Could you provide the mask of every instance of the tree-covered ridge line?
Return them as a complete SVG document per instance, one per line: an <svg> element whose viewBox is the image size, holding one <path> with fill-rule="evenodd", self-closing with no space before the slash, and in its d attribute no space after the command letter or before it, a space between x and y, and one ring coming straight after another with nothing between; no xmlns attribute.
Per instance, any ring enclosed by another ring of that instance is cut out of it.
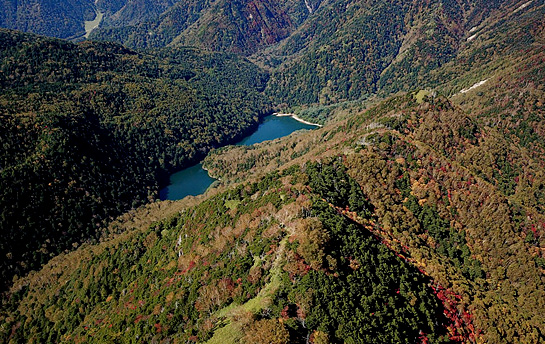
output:
<svg viewBox="0 0 545 344"><path fill-rule="evenodd" d="M456 77L461 65L471 64L476 67L487 59L494 59L490 52L528 44L531 35L511 40L510 44L492 46L511 32L509 25L514 26L516 35L520 37L520 24L524 21L539 19L543 14L543 8L531 4L522 11L515 11L520 5L520 1L446 0L434 0L425 5L403 1L383 3L367 0L304 1L300 0L281 1L269 0L248 1L244 0L207 2L184 0L151 4L140 1L99 1L96 5L106 11L105 27L97 30L91 35L92 39L114 41L136 49L154 49L168 46L191 45L213 51L230 51L247 56L270 69L272 74L267 93L283 110L311 104L330 105L338 102L358 100L377 93L384 97L398 91L419 88L444 86L444 81ZM485 42L471 55L465 54L470 49ZM468 41L474 34L477 39ZM452 68L442 68L450 63Z"/></svg>
<svg viewBox="0 0 545 344"><path fill-rule="evenodd" d="M386 97L396 92L431 87L451 88L457 84L450 81L463 75L464 79L475 77L475 71L487 65L491 71L499 64L490 63L510 50L519 55L540 34L530 27L539 27L543 12L543 6L528 6L522 11L513 13L522 1L452 1L446 0L430 1L425 5L403 1L380 3L361 1L334 1L324 6L300 26L294 33L277 45L266 51L256 54L253 58L272 69L271 80L268 86L268 92L277 103L288 109L314 104L320 106L332 105L340 102L361 100L375 94ZM475 33L477 39L467 41Z"/></svg>
<svg viewBox="0 0 545 344"><path fill-rule="evenodd" d="M91 39L114 41L135 49L144 49L182 45L190 45L215 51L226 51L238 53L244 55L250 55L265 48L272 46L288 36L310 15L304 0L291 0L287 1L269 0L204 1L184 0L178 2L164 12L157 16L144 21L136 21L128 25L120 25L106 22L104 26L93 32ZM323 1L305 0L309 5L317 9Z"/></svg>
<svg viewBox="0 0 545 344"><path fill-rule="evenodd" d="M544 327L538 313L545 299L543 284L543 226L545 218L540 206L543 156L525 146L501 127L490 128L488 115L466 113L442 96L418 98L416 92L385 101L365 112L356 106L352 109L337 109L337 116L347 118L309 133L288 138L282 142L252 147L230 147L208 156L204 164L225 183L235 183L269 171L315 159L339 156L349 175L361 186L375 210L378 226L371 226L374 233L449 291L462 296L456 309L464 334L490 342L510 342L515 338L520 341L531 342L539 339ZM530 88L525 92L513 92L518 82L506 84L500 79L488 81L486 90L520 96L519 101L540 90ZM529 118L544 118L540 108L535 108L528 114ZM466 101L477 99L474 93L467 96ZM343 112L352 112L351 116L343 116Z"/></svg>
<svg viewBox="0 0 545 344"><path fill-rule="evenodd" d="M0 3L0 27L28 32L66 39L84 34L84 20L91 20L94 16L94 8L92 0L70 0L50 1L38 0L20 1L2 0Z"/></svg>
<svg viewBox="0 0 545 344"><path fill-rule="evenodd" d="M481 285L488 285L499 279L506 283L505 278L497 275L499 267L484 259L483 248L474 244L476 232L459 232L460 225L464 226L468 219L479 218L470 214L464 197L466 184L470 193L488 200L484 208L497 201L503 207L501 199L490 183L472 175L444 157L455 156L452 151L462 148L468 152L468 145L475 145L479 136L478 128L468 131L458 129L467 128L468 118L442 98L425 98L420 105L412 94L386 102L360 116L354 116L337 127L333 126L318 131L289 138L302 144L305 136L323 137L328 144L329 149L337 148L343 150L351 146L359 154L346 156L332 165L326 162L318 165L308 165L303 176L291 182L309 183L309 187L323 199L337 204L335 212L340 211L350 215L353 210L365 215L371 204L379 220L367 222L360 216L353 217L376 234L390 242L390 247L398 252L403 252L402 261L407 258L433 277L439 285L447 286L446 290L435 287L436 295L443 301L446 308L444 312L453 322L450 335L453 339L461 340L470 336L497 340L498 330L505 331L500 335L510 339L515 333L506 331L507 327L489 327L486 321L498 321L494 314L476 304L467 302L473 294L483 292ZM282 327L273 319L261 318L255 302L262 300L258 291L255 300L251 299L237 307L219 308L218 315L232 317L224 332L217 328L211 327L217 341L227 333L235 332L239 336L257 336L268 331L280 331L284 339L293 334L285 320ZM272 175L262 179L261 185L256 188L241 187L222 196L221 201L215 201L217 205L224 205L218 213L223 214L238 212L244 204L244 197L236 196L244 193L253 201L259 201L261 197L274 194L278 187L278 176ZM284 270L294 276L310 268L309 275L314 273L313 267L320 266L320 261L328 267L335 264L319 246L311 246L304 248L295 247L295 251L309 267L300 264L296 257L285 266ZM513 329L520 334L523 322L531 326L540 326L527 314L542 297L536 294L527 298L531 308L524 307L517 311L510 309L509 318L515 321ZM313 318L303 307L305 299L292 305L288 304L279 310L281 318L288 319L294 317L296 323L313 324ZM309 225L298 227L302 232L294 242L303 245L331 240L330 235L319 231L309 232L313 239L308 242L304 235ZM133 319L138 323L148 321L141 329L150 336L159 328L166 329L163 322L150 322L153 318L140 313ZM108 325L116 326L114 321L102 325L103 317L98 324L93 326L84 325L83 329L100 336L108 336ZM295 195L310 189L299 186L296 191L292 187L271 198L285 202L288 193ZM196 219L189 227L200 232L205 224L215 219L208 211L204 220ZM441 149L441 135L456 137L455 144L450 150ZM447 132L442 132L433 122L447 117L452 125ZM322 329L313 333L314 338L333 338L331 333ZM200 264L196 260L193 266L189 260L189 264L178 268L186 274ZM523 264L516 267L518 273L530 278L526 269L531 265ZM488 307L496 307L495 303L484 294L479 294L479 299L487 303ZM514 261L527 261L526 250L521 249ZM496 240L505 236L495 230L487 240ZM208 252L193 247L181 250L185 256L189 252ZM265 224L257 211L247 218L259 218L255 225ZM356 184L344 174L345 164L349 172L360 184ZM529 285L523 292L543 290L538 286ZM279 221L286 222L287 212L278 212ZM214 241L204 230L204 243ZM500 228L511 221L508 217L500 220ZM346 262L353 267L358 267L359 262L352 259ZM300 214L316 215L302 207ZM251 233L252 240L262 240L259 235ZM276 249L280 249L283 239L278 237ZM455 193L450 185L458 185L460 192ZM319 209L326 212L330 206L323 204ZM435 137L425 134L433 130L438 132ZM509 295L509 285L500 291ZM338 248L343 245L333 244L324 247ZM180 240L180 236L173 235L172 242ZM216 293L214 288L206 289L206 293ZM514 253L509 248L505 253L510 257ZM201 332L192 332L201 341ZM320 228L312 219L312 229ZM270 291L265 278L264 291ZM334 334L340 336L351 327ZM258 313L257 319L246 311ZM369 152L360 148L364 142ZM284 177L297 171L292 168ZM461 180L451 179L459 173ZM387 185L384 189L374 187L377 185ZM289 178L280 179L284 185ZM362 141L362 133L369 134ZM505 301L509 304L513 301L506 297ZM260 212L271 211L261 207ZM147 325L153 331L144 331ZM409 136L405 141L401 133ZM326 313L338 310L329 308ZM319 199L314 199L315 204L320 204ZM333 223L343 223L338 218ZM511 213L501 210L502 215ZM490 219L486 218L483 223L489 223ZM292 300L288 291L287 300ZM428 118L424 122L417 118ZM442 195L438 195L438 185ZM484 191L490 196L482 196ZM208 266L206 259L202 265ZM460 293L460 301L455 293ZM215 229L226 228L221 225ZM444 207L456 207L449 210ZM210 331L205 336L213 335ZM422 179L421 172L426 174ZM380 223L379 227L372 223ZM316 275L311 280L316 281ZM173 255L180 254L179 250ZM221 321L222 326L227 322Z"/></svg>
<svg viewBox="0 0 545 344"><path fill-rule="evenodd" d="M84 22L94 20L97 11L102 14L102 20L91 36L94 39L114 41L134 49L160 48L179 43L187 38L194 44L215 50L226 49L233 52L237 51L246 54L278 42L292 32L294 28L306 19L310 14L307 6L315 10L320 6L321 0L291 0L287 1L267 0L207 1L185 0L160 0L156 1L138 0L62 0L58 1L36 0L18 1L2 0L0 6L3 10L0 14L0 27L65 39L82 40L85 33Z"/></svg>
<svg viewBox="0 0 545 344"><path fill-rule="evenodd" d="M295 167L282 174L270 174L257 183L245 184L214 196L169 218L121 235L98 245L84 247L52 260L43 270L17 282L1 316L4 327L0 334L4 342L39 341L61 342L114 341L133 342L170 340L174 342L232 341L261 343L264 338L280 343L305 341L309 336L315 342L371 341L377 337L387 342L411 343L418 339L436 343L450 342L443 307L431 287L428 279L381 244L362 226L346 218L322 199L343 200L343 194L351 195L349 206L363 218L370 219L372 215L361 189L337 164L311 165L304 170ZM339 193L327 181L331 178L347 186ZM361 300L355 304L347 300Z"/></svg>
<svg viewBox="0 0 545 344"><path fill-rule="evenodd" d="M37 0L18 1L2 0L0 6L3 10L0 14L0 27L64 39L81 40L85 33L85 22L94 20L98 11L104 16L101 25L110 26L123 26L142 22L156 17L176 4L180 0L160 0L151 2L144 0L61 0L57 1Z"/></svg>
<svg viewBox="0 0 545 344"><path fill-rule="evenodd" d="M99 227L124 211L157 198L159 187L169 172L182 168L203 157L210 149L236 140L258 124L260 118L270 111L270 104L261 94L268 76L251 64L234 56L220 53L204 53L196 49L181 49L159 51L155 54L138 54L116 44L84 42L78 45L62 41L0 29L0 84L2 88L0 96L1 129L2 239L2 280L8 285L13 275L22 275L30 269L37 268L53 256L82 242L96 239L100 234Z"/></svg>
<svg viewBox="0 0 545 344"><path fill-rule="evenodd" d="M179 203L153 202L145 209L157 209L159 215L126 214L134 222L109 228L110 238L53 259L44 269L17 280L4 301L0 315L2 341L194 342L301 342L446 342L536 343L544 341L545 325L540 311L545 307L545 212L544 89L545 77L543 4L533 1L517 12L524 1L431 1L426 8L412 7L408 18L404 1L392 3L397 10L388 27L370 25L365 15L387 13L387 7L369 7L370 1L342 1L329 1L281 45L251 59L267 65L276 74L268 85L269 96L278 76L298 81L273 101L282 108L317 95L322 104L303 104L299 107L315 118L332 119L324 128L249 147L225 147L206 157L205 166L224 183L206 197ZM247 62L230 55L204 53L191 47L137 53L112 43L69 43L14 34L6 38L0 80L7 88L0 98L2 134L1 167L9 199L2 204L2 217L22 226L40 226L11 216L35 215L30 206L50 216L38 219L55 230L59 237L81 237L82 231L101 233L98 227L124 207L137 206L157 188L155 168L163 171L185 164L187 154L194 157L253 124L260 115L251 105L269 105L262 94L269 76ZM343 81L362 75L337 73L382 57L382 66L367 63L364 75L371 82L354 84L353 101L343 101L350 90ZM366 103L368 88L380 93L424 87L436 90L406 92L371 106ZM373 49L393 27L399 33L386 57ZM29 259L48 258L60 239L48 240ZM243 116L214 116L221 111L243 107ZM26 65L22 61L42 56L48 61ZM466 93L458 93L483 79L488 81ZM172 131L173 126L198 125L191 130ZM122 204L109 204L120 189ZM111 206L111 212L94 218L101 208ZM42 233L30 233L24 240L31 242ZM350 56L351 44L364 47ZM364 28L364 37L348 37ZM65 205L49 212L49 203ZM162 219L149 226L149 215ZM178 108L187 109L181 121ZM113 176L119 183L107 188Z"/></svg>

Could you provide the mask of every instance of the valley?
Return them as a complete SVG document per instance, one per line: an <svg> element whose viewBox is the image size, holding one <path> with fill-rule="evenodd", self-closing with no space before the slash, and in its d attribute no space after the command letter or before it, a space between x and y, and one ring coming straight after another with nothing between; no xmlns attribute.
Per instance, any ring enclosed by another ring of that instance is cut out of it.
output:
<svg viewBox="0 0 545 344"><path fill-rule="evenodd" d="M0 28L0 244L1 265L0 343L539 343L545 341L545 189L545 5L544 1L448 0L379 2L367 0L148 1L99 0L95 3L71 0L78 24L67 34L46 21L59 9L44 12L41 20L13 14L14 3L1 0L0 26L70 39L83 34L85 22L92 18L102 24L79 43ZM193 197L185 186L176 196L162 188L180 171L195 176ZM92 5L105 16L99 19Z"/></svg>

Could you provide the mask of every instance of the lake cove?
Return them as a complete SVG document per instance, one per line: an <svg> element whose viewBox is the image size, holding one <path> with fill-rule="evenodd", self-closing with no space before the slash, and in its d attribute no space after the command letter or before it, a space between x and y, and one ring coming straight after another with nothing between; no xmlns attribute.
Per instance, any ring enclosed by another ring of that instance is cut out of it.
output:
<svg viewBox="0 0 545 344"><path fill-rule="evenodd" d="M170 176L170 185L160 191L160 200L178 200L190 195L194 196L204 193L206 190L214 181L202 167L200 163L175 173ZM240 141L235 145L249 145L286 136L297 130L306 129L316 129L318 126L299 121L289 116L276 116L272 115L264 118L263 122L259 126L253 133Z"/></svg>
<svg viewBox="0 0 545 344"><path fill-rule="evenodd" d="M189 195L198 195L203 193L215 180L209 176L207 171L202 168L202 164L200 163L170 175L170 185L160 191L160 200L177 200Z"/></svg>
<svg viewBox="0 0 545 344"><path fill-rule="evenodd" d="M306 129L315 129L317 125L311 125L298 121L291 117L287 116L276 116L267 116L259 126L255 132L238 142L237 145L249 145L286 136L297 130Z"/></svg>

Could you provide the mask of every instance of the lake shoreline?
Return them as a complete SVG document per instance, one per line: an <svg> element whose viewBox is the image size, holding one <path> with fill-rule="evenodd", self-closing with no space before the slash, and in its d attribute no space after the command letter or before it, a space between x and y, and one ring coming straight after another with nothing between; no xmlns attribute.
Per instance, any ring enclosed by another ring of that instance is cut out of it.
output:
<svg viewBox="0 0 545 344"><path fill-rule="evenodd" d="M283 113L274 113L271 115L278 117L290 117L297 121L302 123L305 124L319 127L323 127L323 125L315 123L310 122L303 119L302 119L295 114Z"/></svg>
<svg viewBox="0 0 545 344"><path fill-rule="evenodd" d="M206 168L203 163L204 162L204 158L200 163L201 164L201 168L210 176L210 178L214 179L216 181L221 181L221 178L213 176L210 172L209 169Z"/></svg>
<svg viewBox="0 0 545 344"><path fill-rule="evenodd" d="M272 140L289 135L298 130L312 130L321 126L316 124L310 123L290 114L274 114L274 113L260 119L256 124L251 126L238 135L232 140L228 140L221 147L230 145L247 146L266 141ZM215 183L221 183L221 178L212 175L208 169L202 165L206 156L205 154L199 154L191 161L201 161L191 166L189 166L168 175L168 184L160 188L158 197L162 200L176 200L181 199L189 195L194 196L205 193ZM248 135L241 140L240 136ZM199 190L196 192L194 187ZM237 139L241 141L236 142Z"/></svg>
<svg viewBox="0 0 545 344"><path fill-rule="evenodd" d="M269 112L264 115L260 115L258 120L254 122L230 139L225 139L217 146L210 147L204 152L200 152L187 161L177 168L173 169L173 168L159 172L161 174L158 178L159 192L170 185L170 177L172 175L202 163L211 150L225 147L230 145L234 145L257 130L263 119L273 114ZM211 176L210 176L212 179L217 179Z"/></svg>

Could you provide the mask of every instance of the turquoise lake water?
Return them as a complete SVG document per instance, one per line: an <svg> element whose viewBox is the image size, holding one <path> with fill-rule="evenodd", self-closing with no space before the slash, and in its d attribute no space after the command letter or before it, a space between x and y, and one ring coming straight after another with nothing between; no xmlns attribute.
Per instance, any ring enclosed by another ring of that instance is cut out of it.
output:
<svg viewBox="0 0 545 344"><path fill-rule="evenodd" d="M200 163L175 173L170 176L170 185L160 191L160 200L178 200L190 195L194 196L204 193L209 186L215 181L210 177L206 171L202 169L202 165ZM297 130L306 129L314 129L318 127L302 123L290 117L267 116L259 126L256 131L236 144L239 145L249 145L286 136Z"/></svg>

